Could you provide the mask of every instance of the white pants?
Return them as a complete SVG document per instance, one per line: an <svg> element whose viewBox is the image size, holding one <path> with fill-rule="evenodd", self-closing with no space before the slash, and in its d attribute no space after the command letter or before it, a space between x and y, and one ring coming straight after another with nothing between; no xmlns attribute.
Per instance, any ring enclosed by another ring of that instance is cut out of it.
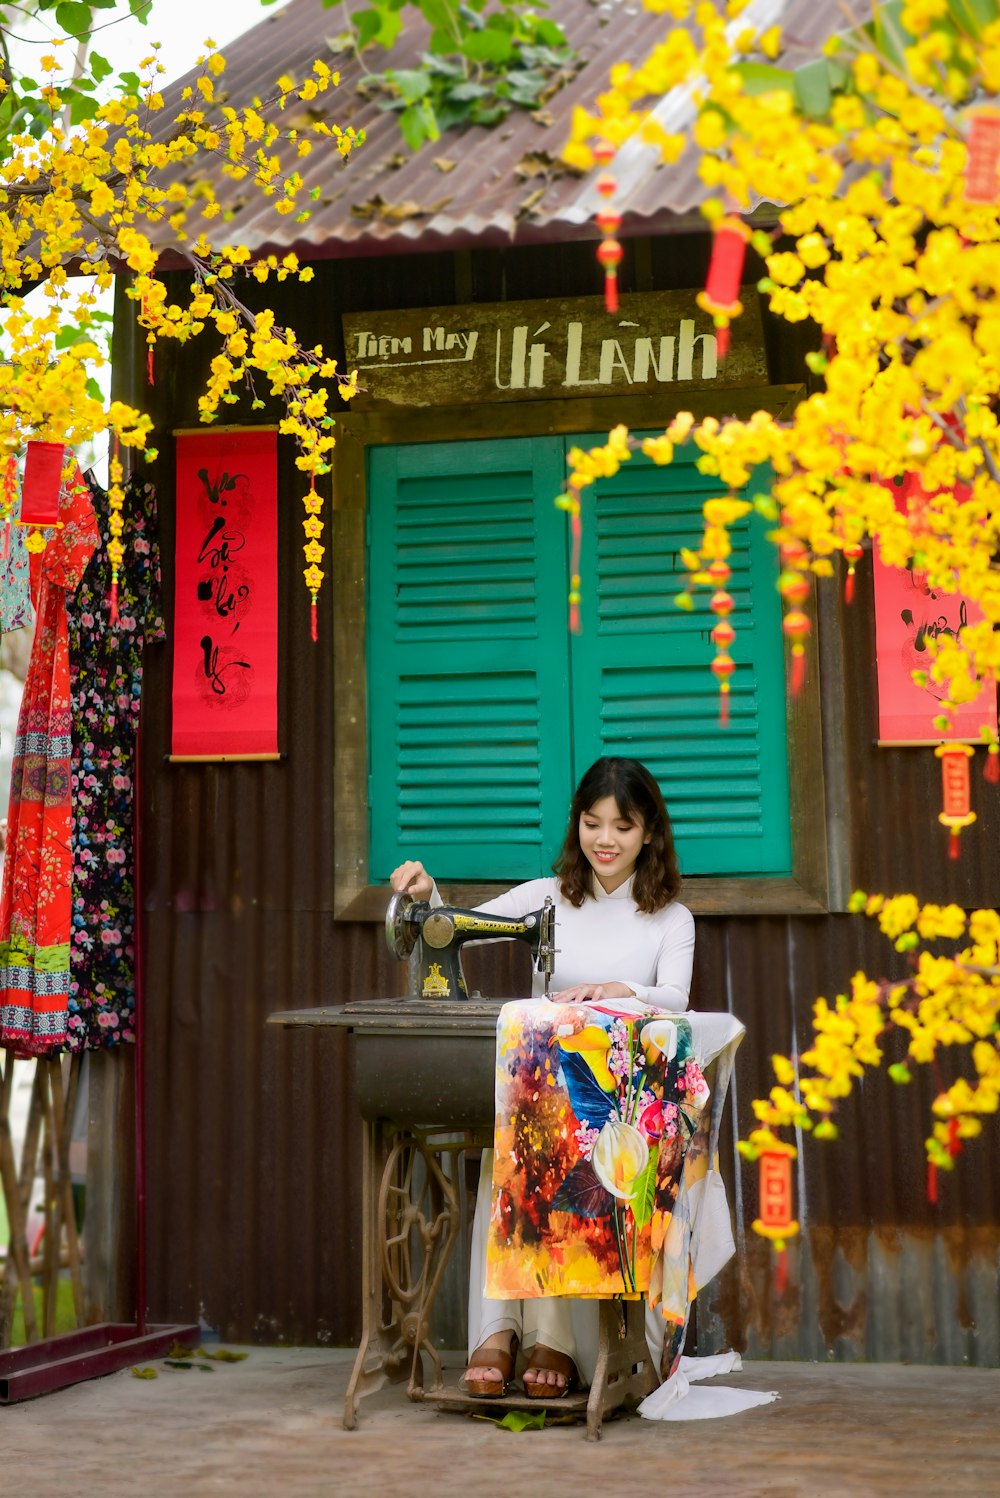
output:
<svg viewBox="0 0 1000 1498"><path fill-rule="evenodd" d="M522 1301L491 1299L485 1296L487 1238L492 1202L493 1150L486 1150L483 1154L472 1234L468 1323L469 1356L494 1332L512 1331L519 1337L523 1351L529 1353L537 1343L573 1358L584 1382L590 1383L597 1361L599 1307L597 1301L557 1297L537 1297ZM659 1368L666 1326L661 1314L646 1307L646 1339L655 1368Z"/></svg>

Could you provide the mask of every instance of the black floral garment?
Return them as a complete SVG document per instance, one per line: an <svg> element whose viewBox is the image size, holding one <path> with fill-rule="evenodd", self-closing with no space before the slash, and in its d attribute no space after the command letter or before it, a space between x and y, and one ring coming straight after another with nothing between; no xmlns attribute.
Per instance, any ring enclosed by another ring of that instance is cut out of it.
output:
<svg viewBox="0 0 1000 1498"><path fill-rule="evenodd" d="M88 478L104 544L95 551L77 591L68 600L72 734L73 860L71 968L67 1049L74 1051L100 1048L135 1039L133 784L145 643L164 638L160 599L160 566L154 488L149 482L133 479L125 489L124 554L118 589L119 624L110 621L111 564L107 552L109 508L107 491Z"/></svg>

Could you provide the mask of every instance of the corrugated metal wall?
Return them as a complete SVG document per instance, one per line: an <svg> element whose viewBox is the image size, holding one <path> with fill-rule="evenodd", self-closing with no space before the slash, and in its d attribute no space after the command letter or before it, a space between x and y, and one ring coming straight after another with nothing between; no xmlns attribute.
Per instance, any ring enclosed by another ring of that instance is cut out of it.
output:
<svg viewBox="0 0 1000 1498"><path fill-rule="evenodd" d="M334 1034L288 1033L265 1026L269 1012L401 991L404 970L385 951L380 927L334 922L332 597L321 596L319 644L311 645L300 573L298 481L285 454L281 473L280 604L280 764L169 766L170 647L149 657L143 714L145 981L151 1314L159 1319L202 1315L227 1338L349 1344L359 1333L359 1145L347 1042ZM996 1135L972 1143L934 1208L927 1202L922 1148L927 1096L877 1079L844 1111L840 1144L808 1146L798 1166L802 1240L792 1251L790 1287L776 1295L766 1248L747 1231L756 1210L754 1173L744 1170L734 1204L742 1253L700 1304L699 1335L703 1346L737 1345L755 1355L996 1362L1000 1348L997 1304L1000 1198ZM939 797L937 765L928 751L875 749L871 597L862 586L851 611L834 602L826 611L824 698L832 720L845 726L825 743L830 827L842 827L849 883L972 904L996 902L997 797L977 777L978 827L964 836L961 861L949 864L935 816ZM804 1037L813 998L842 988L857 967L884 973L888 948L865 922L839 915L813 918L704 918L699 923L694 1005L734 1010L748 1026L734 1085L738 1127L748 1126L751 1098L769 1087L768 1055ZM286 314L337 348L340 310L454 302L457 266L445 256L420 260L322 267L323 300L301 288ZM457 271L475 298L563 295L593 287L591 249L570 248L475 255ZM167 615L172 613L172 427L192 424L198 369L159 354L155 386ZM704 245L676 240L647 259L659 286L699 284ZM511 972L482 963L474 981L487 992L510 992ZM796 378L789 354L772 341L772 380ZM461 1276L455 1275L449 1325L460 1322ZM725 1166L731 1182L737 1173L731 1137Z"/></svg>

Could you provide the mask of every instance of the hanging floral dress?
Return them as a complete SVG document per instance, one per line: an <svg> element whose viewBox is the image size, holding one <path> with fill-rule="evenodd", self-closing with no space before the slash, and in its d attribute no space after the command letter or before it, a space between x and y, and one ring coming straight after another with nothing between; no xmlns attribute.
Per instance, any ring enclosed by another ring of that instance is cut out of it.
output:
<svg viewBox="0 0 1000 1498"><path fill-rule="evenodd" d="M21 629L30 623L32 616L29 577L29 555L25 547L23 530L18 525L5 523L0 528L0 631L5 633Z"/></svg>
<svg viewBox="0 0 1000 1498"><path fill-rule="evenodd" d="M124 510L126 521L125 549L119 573L119 623L112 625L108 607L112 568L105 547L95 552L68 609L72 723L72 783L74 814L72 853L72 921L67 1046L72 1051L104 1047L134 1039L135 981L135 883L133 830L135 763L145 643L165 637L160 612L160 570L154 488L147 482L133 479L126 491ZM108 493L91 479L91 495L103 530L109 514Z"/></svg>
<svg viewBox="0 0 1000 1498"><path fill-rule="evenodd" d="M89 490L77 470L59 489L60 528L52 530L45 550L31 558L31 592L36 611L36 629L18 723L11 782L6 853L0 908L0 1043L23 1055L46 1055L66 1042L71 910L71 726L66 595L77 587L99 539Z"/></svg>

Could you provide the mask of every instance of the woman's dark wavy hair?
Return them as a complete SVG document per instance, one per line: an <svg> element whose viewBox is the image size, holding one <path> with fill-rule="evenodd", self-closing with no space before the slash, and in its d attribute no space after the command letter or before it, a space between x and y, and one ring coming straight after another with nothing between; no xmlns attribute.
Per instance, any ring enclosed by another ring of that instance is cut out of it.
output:
<svg viewBox="0 0 1000 1498"><path fill-rule="evenodd" d="M681 883L670 820L657 782L646 767L637 760L619 757L601 757L584 774L573 796L565 842L554 867L564 897L577 908L592 892L593 871L582 849L579 837L579 817L606 796L612 796L622 817L642 826L644 831L652 834L650 842L642 847L637 859L632 894L639 911L650 914L665 907L679 894Z"/></svg>

